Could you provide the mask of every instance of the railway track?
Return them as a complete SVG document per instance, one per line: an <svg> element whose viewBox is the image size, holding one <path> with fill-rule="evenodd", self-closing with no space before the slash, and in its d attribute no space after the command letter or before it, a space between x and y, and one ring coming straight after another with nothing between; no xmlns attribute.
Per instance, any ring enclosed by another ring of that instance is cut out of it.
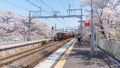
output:
<svg viewBox="0 0 120 68"><path fill-rule="evenodd" d="M55 51L60 47L69 41L71 39L69 39L59 42L58 41L53 43L50 43L44 46L45 47L42 46L31 49L26 51L11 55L12 56L8 56L0 59L0 67L3 68L6 66L9 67L9 65L12 65L16 67L16 68L20 67L18 68L24 68L22 67L26 68L30 68L34 66L41 60L49 55ZM17 63L19 64L16 64Z"/></svg>
<svg viewBox="0 0 120 68"><path fill-rule="evenodd" d="M21 52L10 56L4 57L6 58L1 58L0 60L1 64L0 62L0 67L4 66L2 65L7 65L20 59L32 54L43 49L45 48L45 47L43 48L40 46L41 47L34 48L27 51ZM46 47L46 48L51 46L55 44L56 43L58 43L56 42L51 44L50 44L47 46Z"/></svg>
<svg viewBox="0 0 120 68"><path fill-rule="evenodd" d="M39 63L39 61L48 56L54 52L67 42L65 41L64 42L57 45L57 47L55 47L54 46L49 48L45 49L45 52L44 52L45 53L42 58L39 57L38 59L34 60L35 61L27 65L26 68L33 68L34 66ZM46 53L45 52L46 52Z"/></svg>

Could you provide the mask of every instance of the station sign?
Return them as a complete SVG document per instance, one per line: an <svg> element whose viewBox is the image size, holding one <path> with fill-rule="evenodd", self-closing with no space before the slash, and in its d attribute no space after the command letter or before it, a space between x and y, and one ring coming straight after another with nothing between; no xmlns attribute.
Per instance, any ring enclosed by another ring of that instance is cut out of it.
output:
<svg viewBox="0 0 120 68"><path fill-rule="evenodd" d="M90 26L90 22L84 22L84 26L90 27L88 26Z"/></svg>

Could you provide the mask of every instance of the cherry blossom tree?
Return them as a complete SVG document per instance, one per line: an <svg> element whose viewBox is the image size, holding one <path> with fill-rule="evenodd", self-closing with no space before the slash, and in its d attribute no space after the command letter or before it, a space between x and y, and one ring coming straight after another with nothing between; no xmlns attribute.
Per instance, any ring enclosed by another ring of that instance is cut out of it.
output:
<svg viewBox="0 0 120 68"><path fill-rule="evenodd" d="M113 34L116 32L115 27L117 27L119 22L120 22L119 20L118 20L120 16L117 8L120 6L120 0L93 0L93 4L94 18L94 24L96 29L100 32L102 36L100 36L107 39L110 38L110 34L112 33ZM90 6L90 0L85 0L84 4L82 5L85 6Z"/></svg>
<svg viewBox="0 0 120 68"><path fill-rule="evenodd" d="M4 39L5 40L22 40L27 38L28 29L28 25L29 19L26 17L17 15L10 11L5 10L1 10L0 13L0 41ZM39 21L40 20L34 19L32 21L32 38L36 39L40 36L44 36L48 33L50 32L50 31L47 24L44 23Z"/></svg>

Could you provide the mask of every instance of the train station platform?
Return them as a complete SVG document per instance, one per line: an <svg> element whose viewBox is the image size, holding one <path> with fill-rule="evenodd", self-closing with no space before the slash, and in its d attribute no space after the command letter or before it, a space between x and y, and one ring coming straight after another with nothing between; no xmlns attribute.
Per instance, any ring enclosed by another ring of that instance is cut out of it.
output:
<svg viewBox="0 0 120 68"><path fill-rule="evenodd" d="M87 42L83 41L82 40L82 45L79 46L77 43L74 45L70 46L61 58L53 65L52 66L51 68L109 68L108 64L104 61L103 53L102 55L101 52L98 51L98 55L95 57L91 57L90 54L90 45L89 47L90 43L86 41Z"/></svg>
<svg viewBox="0 0 120 68"><path fill-rule="evenodd" d="M77 43L77 39L73 39L70 41L62 47L59 49L54 53L48 57L44 60L34 67L35 68L118 68L116 64L113 63L115 62L113 62L106 56L105 56L104 52L103 52L99 49L97 49L97 56L91 57L90 52L91 48L90 50L90 42L88 41L82 41L81 45L78 45Z"/></svg>

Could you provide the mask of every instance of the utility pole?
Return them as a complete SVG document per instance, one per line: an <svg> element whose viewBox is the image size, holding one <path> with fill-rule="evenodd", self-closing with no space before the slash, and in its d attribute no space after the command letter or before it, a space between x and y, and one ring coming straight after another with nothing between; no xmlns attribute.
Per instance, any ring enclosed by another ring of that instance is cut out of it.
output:
<svg viewBox="0 0 120 68"><path fill-rule="evenodd" d="M69 3L69 9L71 9L71 5ZM68 10L69 11L69 15L70 15L70 11Z"/></svg>
<svg viewBox="0 0 120 68"><path fill-rule="evenodd" d="M31 41L31 29L32 25L31 20L31 11L29 11L29 21L28 26L29 30L28 28L28 34L27 41Z"/></svg>
<svg viewBox="0 0 120 68"><path fill-rule="evenodd" d="M91 56L94 56L94 50L95 46L94 43L94 30L93 17L93 5L92 0L91 1L91 53L90 51Z"/></svg>
<svg viewBox="0 0 120 68"><path fill-rule="evenodd" d="M28 32L27 41L31 41L31 36L32 32L31 31L32 27L32 23L31 20L32 20L31 16L34 16L32 14L36 15L41 16L41 11L42 13L41 7L38 8L41 10L37 11L29 11L29 17L28 28Z"/></svg>
<svg viewBox="0 0 120 68"><path fill-rule="evenodd" d="M82 24L83 26L82 22L83 24L82 17L82 13L83 15L82 10L81 8L81 19L80 17L81 25L81 29L80 34L81 32L81 38L83 35L83 27Z"/></svg>
<svg viewBox="0 0 120 68"><path fill-rule="evenodd" d="M83 22L82 15L83 17L82 8L81 10L81 14L80 21L77 22L80 22L80 30L81 28L80 32L81 38L83 35Z"/></svg>

